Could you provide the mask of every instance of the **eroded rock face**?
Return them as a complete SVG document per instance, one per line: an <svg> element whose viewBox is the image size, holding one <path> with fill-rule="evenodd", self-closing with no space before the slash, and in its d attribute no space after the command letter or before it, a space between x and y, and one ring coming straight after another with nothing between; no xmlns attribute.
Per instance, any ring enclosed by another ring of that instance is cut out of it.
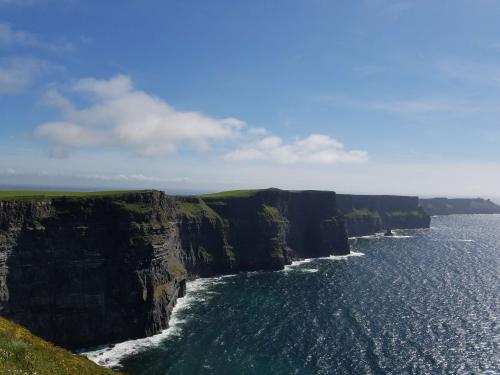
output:
<svg viewBox="0 0 500 375"><path fill-rule="evenodd" d="M349 247L343 220L338 214L335 202L335 193L310 191L294 192L269 189L244 198L176 198L154 191L87 198L63 198L35 201L0 202L0 314L25 326L35 334L64 347L75 348L87 347L151 335L165 329L177 298L184 295L187 277L216 275L241 271L281 269L294 259L349 253Z"/></svg>
<svg viewBox="0 0 500 375"><path fill-rule="evenodd" d="M418 197L414 196L365 195L355 195L337 194L337 204L340 212L345 215L346 225L349 236L359 236L373 234L384 230L388 228L397 229L405 229L430 228L430 216L420 207Z"/></svg>
<svg viewBox="0 0 500 375"><path fill-rule="evenodd" d="M162 194L154 192L145 194L134 194L123 198L61 199L39 202L9 202L1 207L1 217L8 217L3 221L0 255L1 314L25 326L43 338L69 348L83 347L153 334L166 327L170 313L177 297L183 293L186 273L178 260L180 251L177 228L168 222L168 216L174 216L172 199Z"/></svg>
<svg viewBox="0 0 500 375"><path fill-rule="evenodd" d="M421 199L420 203L425 210L427 212L431 215L469 214L500 214L500 206L489 200L478 198L473 199L459 198L454 199L444 198L431 198L429 199Z"/></svg>

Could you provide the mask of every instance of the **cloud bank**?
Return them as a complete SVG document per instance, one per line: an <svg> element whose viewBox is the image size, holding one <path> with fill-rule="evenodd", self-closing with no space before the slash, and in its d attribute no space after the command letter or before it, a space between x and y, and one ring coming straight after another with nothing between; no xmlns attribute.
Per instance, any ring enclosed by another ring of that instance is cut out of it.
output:
<svg viewBox="0 0 500 375"><path fill-rule="evenodd" d="M284 164L309 163L314 164L333 164L339 162L363 162L367 160L368 156L367 151L355 150L346 150L345 146L330 136L319 134L313 134L305 138L299 138L290 143L285 143L281 138L273 136L266 137L252 144L243 147L228 153L223 157L227 160L236 161L269 161Z"/></svg>

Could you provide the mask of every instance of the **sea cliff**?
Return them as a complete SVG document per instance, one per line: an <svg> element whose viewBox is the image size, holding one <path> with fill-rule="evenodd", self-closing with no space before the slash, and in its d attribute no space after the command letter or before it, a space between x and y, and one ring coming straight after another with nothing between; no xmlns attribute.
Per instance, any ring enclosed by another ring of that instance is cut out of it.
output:
<svg viewBox="0 0 500 375"><path fill-rule="evenodd" d="M343 218L337 210L335 192L268 190L236 192L195 197L172 197L158 191L149 191L75 197L30 197L0 201L0 314L28 328L36 335L67 348L87 347L151 335L165 329L177 298L184 295L188 277L205 276L255 270L278 270L298 258L348 254L349 247Z"/></svg>
<svg viewBox="0 0 500 375"><path fill-rule="evenodd" d="M236 191L198 196L176 197L157 191L120 192L74 196L27 196L0 200L0 315L19 323L46 340L71 349L93 346L152 335L166 328L176 300L185 294L187 279L192 278L259 270L279 270L296 259L349 254L348 236L372 234L386 227L397 228L429 227L430 218L419 208L417 197L365 196L341 195L326 191L288 191L276 189Z"/></svg>
<svg viewBox="0 0 500 375"><path fill-rule="evenodd" d="M360 236L367 235L382 231L387 228L396 229L405 229L426 228L430 228L430 217L419 204L419 198L415 196L368 195L355 195L337 194L337 206L340 212L345 215L346 226L349 236Z"/></svg>
<svg viewBox="0 0 500 375"><path fill-rule="evenodd" d="M421 206L431 215L469 214L500 214L500 206L489 200L478 198L473 199L461 198L450 199L448 198L432 198L428 199L421 199L420 202Z"/></svg>

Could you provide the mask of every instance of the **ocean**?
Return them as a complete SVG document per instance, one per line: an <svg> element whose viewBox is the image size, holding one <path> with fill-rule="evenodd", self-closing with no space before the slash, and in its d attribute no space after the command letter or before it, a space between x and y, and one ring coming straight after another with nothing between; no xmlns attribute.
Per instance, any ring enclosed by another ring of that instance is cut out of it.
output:
<svg viewBox="0 0 500 375"><path fill-rule="evenodd" d="M178 303L169 329L157 336L123 343L87 354L96 362L121 369L131 375L274 374L500 374L500 215L453 215L433 217L430 230L397 231L392 239L378 235L351 239L353 255L299 261L279 272L254 272L216 278L196 280L188 284L188 295Z"/></svg>

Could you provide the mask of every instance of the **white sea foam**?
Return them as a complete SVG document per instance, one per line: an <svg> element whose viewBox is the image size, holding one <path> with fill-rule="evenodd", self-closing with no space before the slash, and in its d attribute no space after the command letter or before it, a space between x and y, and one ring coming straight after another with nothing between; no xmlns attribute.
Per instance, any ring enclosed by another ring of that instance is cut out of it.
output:
<svg viewBox="0 0 500 375"><path fill-rule="evenodd" d="M318 258L305 258L307 259L303 259L295 261L294 261L289 265L285 265L283 270L281 271L289 271L296 267L310 262Z"/></svg>
<svg viewBox="0 0 500 375"><path fill-rule="evenodd" d="M379 239L383 237L383 233L376 233L376 234L361 236L357 236L349 237L350 240L363 239Z"/></svg>
<svg viewBox="0 0 500 375"><path fill-rule="evenodd" d="M416 236L402 235L395 235L391 236L384 236L384 238L400 239L405 238L413 238Z"/></svg>
<svg viewBox="0 0 500 375"><path fill-rule="evenodd" d="M391 236L385 236L384 233L375 233L377 234L370 235L353 237L349 237L350 240L363 239L396 239L409 238L413 238L416 236L406 235L399 235L395 234Z"/></svg>
<svg viewBox="0 0 500 375"><path fill-rule="evenodd" d="M322 258L319 259L341 260L347 259L350 257L355 257L364 256L365 254L361 252L351 251L349 254L345 255L332 255L328 257Z"/></svg>
<svg viewBox="0 0 500 375"><path fill-rule="evenodd" d="M169 328L153 336L141 339L131 340L108 346L102 346L96 349L89 351L84 351L80 353L99 365L111 368L119 368L121 360L127 357L135 354L145 349L157 346L163 341L171 337L178 336L182 333L182 327L186 321L180 318L179 313L186 310L195 302L202 302L206 300L204 297L206 293L202 293L210 286L220 282L227 277L232 277L236 275L221 276L223 277L198 279L187 283L187 294L182 298L178 299L177 303L173 310L169 323Z"/></svg>
<svg viewBox="0 0 500 375"><path fill-rule="evenodd" d="M290 265L285 265L284 269L280 272L287 272L293 270L304 272L317 272L317 269L305 268L296 268L298 266L309 263L316 260L344 260L350 257L354 257L363 256L366 254L359 252L352 251L346 255L332 255L325 257L312 258L308 258L292 262Z"/></svg>
<svg viewBox="0 0 500 375"><path fill-rule="evenodd" d="M304 269L300 269L300 272L314 273L319 271L318 269L310 268L302 268Z"/></svg>

